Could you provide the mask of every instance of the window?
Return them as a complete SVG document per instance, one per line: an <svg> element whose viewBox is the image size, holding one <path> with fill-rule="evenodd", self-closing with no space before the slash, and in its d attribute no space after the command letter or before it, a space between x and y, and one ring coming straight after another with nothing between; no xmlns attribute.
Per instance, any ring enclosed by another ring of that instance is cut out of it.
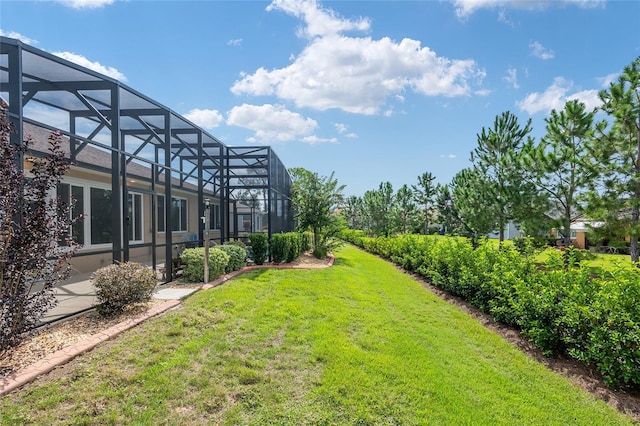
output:
<svg viewBox="0 0 640 426"><path fill-rule="evenodd" d="M63 203L67 205L75 203L70 214L72 218L76 218L84 214L84 187L62 183L57 185L57 195L59 202ZM79 220L71 226L70 233L75 242L79 244L84 244L84 225L83 220Z"/></svg>
<svg viewBox="0 0 640 426"><path fill-rule="evenodd" d="M143 221L142 194L136 193L128 193L128 215L129 241L143 242Z"/></svg>
<svg viewBox="0 0 640 426"><path fill-rule="evenodd" d="M572 239L576 239L577 235L577 232L575 230L571 230L570 233L570 238Z"/></svg>
<svg viewBox="0 0 640 426"><path fill-rule="evenodd" d="M209 229L212 230L216 230L220 229L220 205L218 204L210 204L209 209Z"/></svg>
<svg viewBox="0 0 640 426"><path fill-rule="evenodd" d="M176 198L172 197L171 202L171 231L186 232L187 230L187 200L183 198ZM166 218L165 213L165 199L164 195L158 195L157 212L158 210L158 232L165 232L165 222Z"/></svg>
<svg viewBox="0 0 640 426"><path fill-rule="evenodd" d="M90 225L91 243L92 245L112 243L112 191L104 189L91 187L90 190Z"/></svg>
<svg viewBox="0 0 640 426"><path fill-rule="evenodd" d="M241 232L252 232L252 218L251 214L239 214L238 217L238 231Z"/></svg>

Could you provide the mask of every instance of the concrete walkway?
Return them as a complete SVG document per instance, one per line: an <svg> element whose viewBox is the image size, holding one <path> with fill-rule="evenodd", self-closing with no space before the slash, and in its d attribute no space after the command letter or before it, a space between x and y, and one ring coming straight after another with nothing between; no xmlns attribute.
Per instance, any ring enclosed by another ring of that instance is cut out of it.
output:
<svg viewBox="0 0 640 426"><path fill-rule="evenodd" d="M46 313L42 320L43 323L49 323L91 308L97 304L98 302L95 290L90 280L90 274L80 274L58 285L54 289L58 302L57 306ZM154 293L152 297L155 299L168 300L179 300L198 290L196 288L189 288L182 289L173 287L169 288L163 288L163 286L159 286Z"/></svg>

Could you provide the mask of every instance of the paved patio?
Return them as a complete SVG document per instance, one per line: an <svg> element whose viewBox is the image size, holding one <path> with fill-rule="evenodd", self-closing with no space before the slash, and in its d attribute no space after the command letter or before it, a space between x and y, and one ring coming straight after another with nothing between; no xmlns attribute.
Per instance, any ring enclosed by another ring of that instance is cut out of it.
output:
<svg viewBox="0 0 640 426"><path fill-rule="evenodd" d="M81 274L75 276L61 284L57 285L54 289L59 305L52 309L43 317L42 322L46 323L55 321L91 308L97 304L97 297L93 286L90 280L90 274ZM158 287L152 296L154 299L169 300L180 300L198 290L195 288L166 288Z"/></svg>

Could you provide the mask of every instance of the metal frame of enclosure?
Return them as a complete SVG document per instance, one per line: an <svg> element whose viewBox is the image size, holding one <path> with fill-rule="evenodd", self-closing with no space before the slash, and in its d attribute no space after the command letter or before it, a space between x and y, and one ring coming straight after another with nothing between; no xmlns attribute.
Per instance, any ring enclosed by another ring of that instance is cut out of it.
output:
<svg viewBox="0 0 640 426"><path fill-rule="evenodd" d="M177 113L120 82L10 38L0 37L0 93L7 104L6 111L17 132L11 136L13 143L23 144L25 123L63 134L69 145L66 149L72 162L83 168L111 174L112 212L123 212L112 216L112 262L127 261L131 247L128 237L127 196L129 183L132 179L145 180L154 194L157 188L163 190L165 205L164 229L171 229L171 195L174 188L197 192L197 203L203 213L206 199L217 199L223 211L221 215L220 243L235 236L231 222L237 213L236 207L239 200L246 200L246 194L260 194L259 204L266 211L269 237L274 233L293 230L294 224L290 201L291 179L285 167L269 146L229 147L213 136ZM106 167L83 160L82 151L91 149L111 158ZM170 280L172 263L172 233L167 231L164 243L166 276ZM145 244L153 247L153 266L156 267L156 216L152 214L151 233L153 239ZM199 224L199 244L204 242L204 224Z"/></svg>

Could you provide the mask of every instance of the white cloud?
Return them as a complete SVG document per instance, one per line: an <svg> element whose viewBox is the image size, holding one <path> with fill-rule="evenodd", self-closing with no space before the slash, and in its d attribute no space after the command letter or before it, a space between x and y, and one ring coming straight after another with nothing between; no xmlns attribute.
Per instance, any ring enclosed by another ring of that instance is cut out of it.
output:
<svg viewBox="0 0 640 426"><path fill-rule="evenodd" d="M509 68L507 71L507 75L503 78L511 87L517 89L520 87L518 82L517 75L517 70L514 68Z"/></svg>
<svg viewBox="0 0 640 426"><path fill-rule="evenodd" d="M554 59L555 55L553 51L544 47L541 43L535 41L528 44L531 50L531 54L536 57L545 60Z"/></svg>
<svg viewBox="0 0 640 426"><path fill-rule="evenodd" d="M353 139L358 137L357 133L352 132L348 132L348 127L346 124L342 123L334 123L334 125L339 134L343 135L344 137L351 138Z"/></svg>
<svg viewBox="0 0 640 426"><path fill-rule="evenodd" d="M204 128L209 129L215 128L219 126L225 120L220 112L216 110L202 109L192 109L183 116L195 124Z"/></svg>
<svg viewBox="0 0 640 426"><path fill-rule="evenodd" d="M603 6L607 0L515 0L452 0L457 15L460 19L464 19L481 9L513 9L540 10L551 6L570 5L574 5L583 8L591 8Z"/></svg>
<svg viewBox="0 0 640 426"><path fill-rule="evenodd" d="M339 33L346 30L369 30L368 20L350 21L337 17L333 11L323 9L314 1L281 0L273 2L267 10L277 9L301 18L306 26L301 32L308 36L315 36L298 56L293 56L291 63L283 68L268 70L262 67L251 74L242 73L230 89L234 94L259 96L270 95L293 102L299 107L306 107L318 110L339 109L353 113L372 115L379 113L390 96L401 96L407 88L422 95L451 97L471 95L471 80L481 81L485 74L473 60L454 60L439 56L427 47L422 47L420 41L405 38L398 43L387 37L376 40L369 37L350 37Z"/></svg>
<svg viewBox="0 0 640 426"><path fill-rule="evenodd" d="M342 134L346 132L348 128L348 127L346 124L342 123L334 123L334 125L338 133Z"/></svg>
<svg viewBox="0 0 640 426"><path fill-rule="evenodd" d="M58 0L58 2L68 7L75 9L93 9L100 8L104 6L112 4L115 0Z"/></svg>
<svg viewBox="0 0 640 426"><path fill-rule="evenodd" d="M125 82L127 79L124 74L123 74L115 68L106 66L104 66L98 62L93 62L81 55L76 54L69 52L53 52L53 56L54 55L95 71L115 79Z"/></svg>
<svg viewBox="0 0 640 426"><path fill-rule="evenodd" d="M456 157L456 155L454 154L442 154L441 153L440 158L444 158L455 159Z"/></svg>
<svg viewBox="0 0 640 426"><path fill-rule="evenodd" d="M399 44L386 37L376 41L368 37L358 38L337 35L314 39L296 58L294 62L286 67L270 71L260 67L254 74L244 75L230 88L234 94L265 95L275 95L282 99L293 101L298 107L309 107L317 110L340 109L349 112L369 115L378 113L389 96L398 95L408 88L422 95L453 97L471 95L470 79L483 79L485 73L471 60L452 60L438 56L427 47L422 47L419 41L405 38Z"/></svg>
<svg viewBox="0 0 640 426"><path fill-rule="evenodd" d="M588 111L589 110L601 105L598 95L598 90L586 90L570 93L573 88L573 83L561 77L556 77L551 85L543 93L532 93L528 95L520 101L515 104L522 110L527 112L532 115L539 112L550 112L553 108L557 111L564 109L565 103L569 100L576 99L585 104Z"/></svg>
<svg viewBox="0 0 640 426"><path fill-rule="evenodd" d="M236 47L242 45L243 39L239 38L241 39L232 39L227 42L227 45Z"/></svg>
<svg viewBox="0 0 640 426"><path fill-rule="evenodd" d="M337 143L337 139L335 138L322 138L315 135L310 135L312 136L307 136L302 138L302 141L309 144L314 145L322 143Z"/></svg>
<svg viewBox="0 0 640 426"><path fill-rule="evenodd" d="M606 77L599 78L597 79L603 88L608 88L611 83L615 82L618 78L620 74L618 73L612 73L605 76Z"/></svg>
<svg viewBox="0 0 640 426"><path fill-rule="evenodd" d="M300 140L308 136L312 136L313 131L317 129L318 125L316 121L310 118L306 118L299 114L288 110L282 105L265 104L260 106L244 104L243 105L234 107L227 113L227 124L236 126L246 128L255 132L253 137L248 140L252 141L269 142L283 142L295 140Z"/></svg>
<svg viewBox="0 0 640 426"><path fill-rule="evenodd" d="M14 31L12 31L6 32L1 29L0 30L0 36L2 36L19 40L24 43L30 45L34 45L38 44L38 41L34 40Z"/></svg>
<svg viewBox="0 0 640 426"><path fill-rule="evenodd" d="M298 30L298 34L304 37L312 38L318 36L326 36L338 34L347 31L368 31L370 28L370 21L364 18L360 18L356 20L351 20L339 17L333 10L321 8L315 0L274 0L266 9L267 11L278 10L301 19L305 22L306 26Z"/></svg>

